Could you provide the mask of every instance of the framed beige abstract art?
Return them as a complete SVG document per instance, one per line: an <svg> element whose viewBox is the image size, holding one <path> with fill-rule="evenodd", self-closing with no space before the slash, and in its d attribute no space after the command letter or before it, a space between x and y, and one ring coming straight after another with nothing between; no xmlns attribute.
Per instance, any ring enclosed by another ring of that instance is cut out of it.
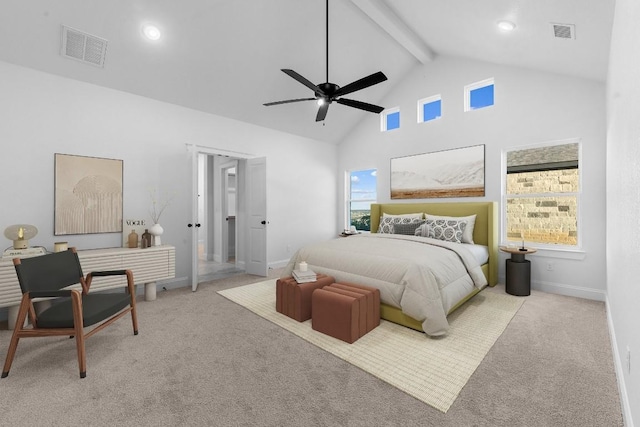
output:
<svg viewBox="0 0 640 427"><path fill-rule="evenodd" d="M122 160L63 154L55 153L55 180L54 235L109 233L122 232L123 206L123 164Z"/></svg>
<svg viewBox="0 0 640 427"><path fill-rule="evenodd" d="M392 158L390 167L391 171L390 193L392 199L411 199L461 197L481 197L485 195L484 179L485 175L485 145L480 145L472 146L396 158Z"/></svg>

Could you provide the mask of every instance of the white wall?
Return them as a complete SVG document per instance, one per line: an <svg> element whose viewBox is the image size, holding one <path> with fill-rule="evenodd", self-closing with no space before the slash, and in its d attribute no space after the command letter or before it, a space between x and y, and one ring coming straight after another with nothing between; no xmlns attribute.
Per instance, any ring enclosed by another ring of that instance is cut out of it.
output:
<svg viewBox="0 0 640 427"><path fill-rule="evenodd" d="M638 307L640 300L640 225L638 219L640 211L640 60L638 54L640 50L640 3L635 0L617 0L615 12L610 59L607 92L607 113L608 117L607 142L607 275L608 299L614 354L625 407L625 425L633 427L633 420L640 421L640 311ZM631 372L627 368L627 347L631 352Z"/></svg>
<svg viewBox="0 0 640 427"><path fill-rule="evenodd" d="M501 200L501 152L507 148L579 137L583 144L583 160L581 167L583 190L581 215L582 223L583 253L575 259L557 258L558 252L545 251L531 256L532 264L532 287L548 291L601 300L605 298L605 204L605 87L603 83L535 71L449 57L438 57L433 63L418 67L397 85L381 103L385 108L401 107L401 128L388 132L380 132L379 119L374 115L368 116L339 146L339 173L350 169L378 168L378 202L390 202L390 158L480 144L485 144L485 198L468 198L461 201ZM495 77L495 106L467 113L463 112L464 85ZM437 94L442 94L442 119L418 125L416 117L417 100ZM546 257L553 257L554 271L546 271ZM344 184L340 181L338 191L342 201ZM500 276L504 278L504 262L500 262ZM452 199L432 199L432 201L452 201ZM340 225L343 217L338 213L338 220Z"/></svg>
<svg viewBox="0 0 640 427"><path fill-rule="evenodd" d="M190 233L187 225L191 217L191 160L186 148L187 143L267 157L268 261L272 264L284 264L298 246L334 236L339 228L335 221L336 203L336 146L291 135L113 90L71 80L0 61L0 140L2 144L0 159L1 187L0 229L16 223L28 223L38 226L39 234L31 244L44 246L51 250L55 241L65 240L79 249L121 246L121 234L83 235L57 237L53 235L54 177L54 153L124 159L124 218L149 218L150 188L175 192L176 197L160 219L164 228L163 243L176 245L176 275L186 283L190 272Z"/></svg>

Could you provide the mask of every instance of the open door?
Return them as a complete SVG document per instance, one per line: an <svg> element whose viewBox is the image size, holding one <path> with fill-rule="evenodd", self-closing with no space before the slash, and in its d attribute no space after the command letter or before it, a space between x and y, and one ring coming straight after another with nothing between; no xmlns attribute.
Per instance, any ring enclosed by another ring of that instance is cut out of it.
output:
<svg viewBox="0 0 640 427"><path fill-rule="evenodd" d="M266 277L268 272L267 255L267 227L268 223L267 218L266 187L266 158L247 159L247 193L248 239L248 246L245 251L246 255L246 271L247 273Z"/></svg>
<svg viewBox="0 0 640 427"><path fill-rule="evenodd" d="M243 182L244 194L237 193L237 197L242 200L243 209L239 209L237 213L237 233L236 250L240 257L245 267L247 273L266 277L268 269L267 257L266 185L266 158L254 158L250 155L245 153L236 153L228 151L194 145L187 145L190 152L192 189L191 219L187 225L191 240L191 280L192 290L196 292L198 285L198 233L200 221L206 220L198 217L198 169L199 165L198 158L199 154L217 155L238 160L237 178Z"/></svg>

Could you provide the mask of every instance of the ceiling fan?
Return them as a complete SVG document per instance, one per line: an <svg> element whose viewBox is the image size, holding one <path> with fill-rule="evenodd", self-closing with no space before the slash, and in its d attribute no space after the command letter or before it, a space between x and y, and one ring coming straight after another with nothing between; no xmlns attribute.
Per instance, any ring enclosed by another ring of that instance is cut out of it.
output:
<svg viewBox="0 0 640 427"><path fill-rule="evenodd" d="M340 104L378 114L384 110L383 107L351 99L342 98L342 96L374 85L387 80L387 77L380 71L365 77L341 87L336 84L329 82L328 72L329 68L329 38L328 33L329 27L328 6L329 0L326 0L326 82L316 85L298 73L290 69L282 69L283 72L307 87L314 91L314 98L301 98L265 103L264 106L270 106L303 101L317 101L319 108L316 117L316 121L323 121L327 114L329 106L334 101Z"/></svg>

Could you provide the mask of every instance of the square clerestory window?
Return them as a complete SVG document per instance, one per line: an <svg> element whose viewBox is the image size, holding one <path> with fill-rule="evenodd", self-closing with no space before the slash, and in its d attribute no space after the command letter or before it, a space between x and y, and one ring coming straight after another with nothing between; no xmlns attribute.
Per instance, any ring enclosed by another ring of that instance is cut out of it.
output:
<svg viewBox="0 0 640 427"><path fill-rule="evenodd" d="M387 109L381 113L381 131L383 132L392 130L400 128L400 111L399 106L395 108Z"/></svg>
<svg viewBox="0 0 640 427"><path fill-rule="evenodd" d="M489 107L494 105L494 79L490 78L485 80L467 85L464 89L464 112Z"/></svg>
<svg viewBox="0 0 640 427"><path fill-rule="evenodd" d="M441 95L435 95L430 97L418 100L417 109L417 122L422 123L438 119L442 116L442 104Z"/></svg>

